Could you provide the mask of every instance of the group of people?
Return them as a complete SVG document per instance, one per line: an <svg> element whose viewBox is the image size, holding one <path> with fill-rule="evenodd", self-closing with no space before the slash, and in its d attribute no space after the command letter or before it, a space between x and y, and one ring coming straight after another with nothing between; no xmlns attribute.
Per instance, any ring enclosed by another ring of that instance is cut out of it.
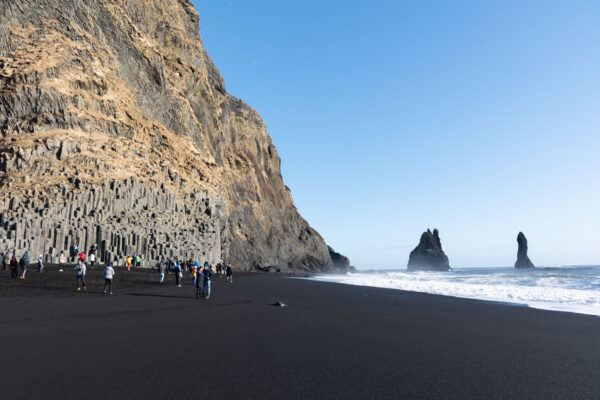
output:
<svg viewBox="0 0 600 400"><path fill-rule="evenodd" d="M208 299L210 297L211 285L211 280L215 273L212 265L206 262L201 267L198 261L187 260L185 262L174 259L175 260L161 258L159 265L159 281L162 285L164 281L166 272L171 271L174 273L177 287L183 287L181 282L185 268L192 275L197 299L204 298ZM232 283L233 277L233 270L230 265L223 263L216 264L217 276L227 276L227 281Z"/></svg>
<svg viewBox="0 0 600 400"><path fill-rule="evenodd" d="M227 263L221 262L217 263L215 267L207 261L201 267L198 261L191 260L181 261L177 259L161 258L158 266L159 274L159 283L164 283L165 273L174 272L176 286L181 288L184 271L190 273L193 278L193 282L197 299L203 298L209 299L211 291L211 280L215 274L220 277L226 276L227 282L233 283L233 269ZM25 252L18 261L15 250L12 255L7 251L1 255L4 270L10 268L12 278L25 279L27 268L30 263L29 251ZM76 262L74 269L77 282L77 291L87 291L86 278L87 270L86 263L86 254L79 251L79 244L75 242L71 248L71 256ZM103 294L112 294L112 282L116 273L111 263L107 263L103 272L105 282ZM126 257L127 271L134 270L141 265L140 257L136 250L133 256ZM89 253L89 261L93 267L96 257L97 245L93 243ZM41 254L37 260L38 272L44 272L43 256ZM59 265L65 264L66 260L62 251L59 257ZM17 274L20 267L21 275Z"/></svg>
<svg viewBox="0 0 600 400"><path fill-rule="evenodd" d="M26 275L27 269L30 263L30 258L28 250L25 252L21 258L17 260L16 251L13 251L12 258L8 250L1 255L3 266L3 270L10 268L12 278L26 279ZM44 268L43 259L42 254L37 258L38 272L43 272ZM19 269L20 268L21 272L19 275Z"/></svg>
<svg viewBox="0 0 600 400"><path fill-rule="evenodd" d="M87 291L86 278L87 268L83 260L79 259L75 267L75 271L77 282L77 291ZM105 267L103 273L105 282L104 287L103 294L113 294L112 289L112 282L113 278L116 274L110 262Z"/></svg>
<svg viewBox="0 0 600 400"><path fill-rule="evenodd" d="M80 260L84 263L86 260L86 256L85 252L80 250L78 242L75 242L70 249L70 253L71 257L74 262ZM90 248L89 253L87 257L91 265L94 266L96 261L97 243L94 243ZM66 264L66 258L63 252L61 252L58 260L60 264Z"/></svg>
<svg viewBox="0 0 600 400"><path fill-rule="evenodd" d="M128 271L134 270L135 272L135 268L139 268L141 265L141 260L140 256L137 251L131 256L126 257L125 261L127 268Z"/></svg>

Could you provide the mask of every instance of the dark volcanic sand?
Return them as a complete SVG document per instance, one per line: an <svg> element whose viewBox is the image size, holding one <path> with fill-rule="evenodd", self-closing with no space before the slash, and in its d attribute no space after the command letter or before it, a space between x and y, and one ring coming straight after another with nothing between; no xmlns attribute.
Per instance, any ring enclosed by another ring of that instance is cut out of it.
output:
<svg viewBox="0 0 600 400"><path fill-rule="evenodd" d="M165 288L154 284L158 273L117 271L114 296L102 296L101 268L90 271L90 291L84 294L74 292L75 277L71 267L61 274L54 269L42 276L31 270L26 281L9 279L9 271L0 271L0 338L1 342L0 399L138 399L195 398L309 399L323 398L358 399L600 399L600 319L596 317L539 310L400 291L322 283L258 274L238 274L231 285L216 277L210 300L195 300L189 276L183 288L175 288L172 274ZM279 299L290 305L283 308L270 306Z"/></svg>

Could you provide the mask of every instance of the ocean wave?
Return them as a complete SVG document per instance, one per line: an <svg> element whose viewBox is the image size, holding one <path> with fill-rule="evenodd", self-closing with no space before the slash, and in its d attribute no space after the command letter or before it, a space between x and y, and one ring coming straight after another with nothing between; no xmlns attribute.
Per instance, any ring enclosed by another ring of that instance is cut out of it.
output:
<svg viewBox="0 0 600 400"><path fill-rule="evenodd" d="M523 271L510 268L458 268L448 272L373 271L366 273L355 273L344 275L317 276L310 279L362 286L377 287L484 300L497 302L522 304L535 308L595 315L600 315L600 266L587 267L563 267L541 268Z"/></svg>

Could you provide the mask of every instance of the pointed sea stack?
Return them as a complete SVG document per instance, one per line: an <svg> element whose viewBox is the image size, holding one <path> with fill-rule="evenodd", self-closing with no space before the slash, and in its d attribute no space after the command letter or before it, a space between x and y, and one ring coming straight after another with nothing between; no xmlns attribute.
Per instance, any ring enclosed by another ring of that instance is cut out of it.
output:
<svg viewBox="0 0 600 400"><path fill-rule="evenodd" d="M407 267L409 271L423 270L426 271L446 271L450 270L449 261L442 248L438 230L434 229L433 234L429 229L422 234L419 245L410 253L409 261Z"/></svg>
<svg viewBox="0 0 600 400"><path fill-rule="evenodd" d="M522 232L519 232L518 237L517 235L518 249L517 260L515 264L515 268L520 269L534 268L534 266L527 254L528 250L528 244L527 240L525 236Z"/></svg>

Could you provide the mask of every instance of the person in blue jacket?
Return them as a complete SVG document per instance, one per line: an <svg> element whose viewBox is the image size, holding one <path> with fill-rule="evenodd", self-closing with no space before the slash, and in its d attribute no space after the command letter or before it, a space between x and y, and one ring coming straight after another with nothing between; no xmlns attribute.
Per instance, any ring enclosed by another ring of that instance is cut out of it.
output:
<svg viewBox="0 0 600 400"><path fill-rule="evenodd" d="M182 287L181 283L182 271L180 264L180 263L178 260L174 262L174 266L173 269L175 273L177 287Z"/></svg>

